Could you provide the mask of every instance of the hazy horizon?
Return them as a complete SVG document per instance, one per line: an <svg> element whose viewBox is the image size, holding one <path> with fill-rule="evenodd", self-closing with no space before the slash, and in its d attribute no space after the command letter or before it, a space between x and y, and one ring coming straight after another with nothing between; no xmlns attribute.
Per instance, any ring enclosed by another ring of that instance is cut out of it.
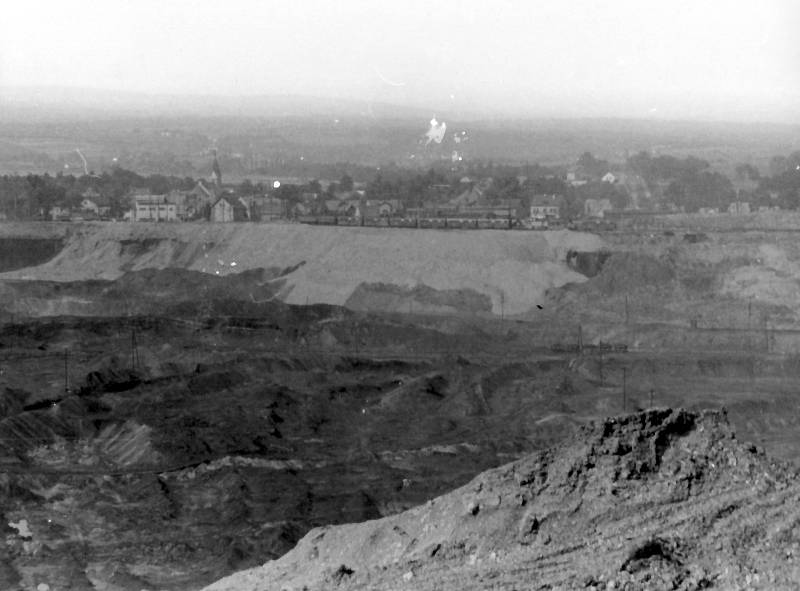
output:
<svg viewBox="0 0 800 591"><path fill-rule="evenodd" d="M354 0L329 5L319 1L287 3L235 0L222 6L208 2L109 2L96 6L83 0L66 4L42 0L10 5L0 26L0 93L13 99L14 90L57 88L141 102L150 99L156 107L171 98L206 97L223 100L295 96L442 111L469 116L581 118L606 118L799 123L800 119L800 46L792 38L800 23L800 6L788 0L773 0L739 7L718 1L647 4L627 0L604 7L584 0L564 7L551 2L505 2L489 5L472 0L429 3L414 1L379 6Z"/></svg>

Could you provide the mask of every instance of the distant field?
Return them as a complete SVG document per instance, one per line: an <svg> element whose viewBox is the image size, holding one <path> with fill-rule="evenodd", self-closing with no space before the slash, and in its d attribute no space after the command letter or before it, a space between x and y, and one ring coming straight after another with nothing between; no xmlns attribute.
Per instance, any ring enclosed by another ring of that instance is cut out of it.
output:
<svg viewBox="0 0 800 591"><path fill-rule="evenodd" d="M708 160L715 169L730 175L737 163L748 162L765 171L770 156L787 154L798 147L796 126L613 120L545 120L517 121L447 120L448 129L466 131L470 141L456 144L449 133L441 144L423 145L428 122L426 117L400 119L352 117L337 118L334 112L328 117L130 117L34 122L0 121L0 136L9 139L0 153L0 172L40 172L45 161L51 173L82 164L74 149L80 148L88 159L90 168L98 171L110 166L116 156L118 163L141 173L207 174L210 148L215 147L227 158L240 159L243 167L231 172L234 177L245 176L254 162L269 166L294 166L301 172L303 164L348 162L369 167L393 162L405 166L428 166L433 162L450 160L451 152L457 149L467 162L477 160L517 164L534 163L553 165L573 162L585 151L615 162L624 161L626 155L642 150L681 156L691 154Z"/></svg>

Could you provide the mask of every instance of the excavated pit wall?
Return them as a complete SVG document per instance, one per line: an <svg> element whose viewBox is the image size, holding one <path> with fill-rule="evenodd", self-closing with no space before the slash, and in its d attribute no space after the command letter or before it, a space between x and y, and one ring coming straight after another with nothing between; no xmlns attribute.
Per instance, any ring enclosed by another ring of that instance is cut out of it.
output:
<svg viewBox="0 0 800 591"><path fill-rule="evenodd" d="M0 237L0 272L7 272L43 264L55 257L63 249L64 241L59 238L15 237Z"/></svg>
<svg viewBox="0 0 800 591"><path fill-rule="evenodd" d="M42 265L7 273L5 278L71 281L82 279L113 279L130 270L176 267L223 275L257 267L297 267L277 297L290 304L325 303L343 306L360 285L381 283L409 290L421 285L436 291L471 293L490 298L493 314L523 314L543 301L546 290L587 279L566 265L568 251L592 252L602 249L603 241L596 235L566 231L523 232L491 230L434 230L326 227L284 223L266 224L220 224L200 223L168 224L83 223L65 228L61 225L12 224L0 228L0 237L25 237L28 231L66 238L66 245L56 257Z"/></svg>

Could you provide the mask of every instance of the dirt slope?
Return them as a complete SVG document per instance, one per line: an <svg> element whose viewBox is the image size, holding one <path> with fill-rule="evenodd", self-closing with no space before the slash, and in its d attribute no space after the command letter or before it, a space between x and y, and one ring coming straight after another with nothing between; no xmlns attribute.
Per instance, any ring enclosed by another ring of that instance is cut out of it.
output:
<svg viewBox="0 0 800 591"><path fill-rule="evenodd" d="M279 298L289 303L325 303L343 305L359 285L383 283L412 288L421 284L435 290L468 290L490 297L494 313L517 314L528 310L540 302L546 289L586 279L566 266L567 250L591 251L599 249L603 242L595 235L568 232L451 231L310 226L298 224L134 224L80 224L70 229L64 249L44 265L0 275L0 277L68 281L80 279L113 279L130 270L175 267L222 275L252 268L295 268ZM25 228L15 228L15 234L25 233ZM0 228L0 236L13 230Z"/></svg>
<svg viewBox="0 0 800 591"><path fill-rule="evenodd" d="M659 409L599 422L585 427L563 445L483 473L468 484L426 504L397 515L360 524L318 528L308 533L291 552L265 566L238 573L207 587L207 591L315 589L577 589L795 589L800 573L796 560L800 538L798 527L800 492L793 470L736 441L724 414Z"/></svg>

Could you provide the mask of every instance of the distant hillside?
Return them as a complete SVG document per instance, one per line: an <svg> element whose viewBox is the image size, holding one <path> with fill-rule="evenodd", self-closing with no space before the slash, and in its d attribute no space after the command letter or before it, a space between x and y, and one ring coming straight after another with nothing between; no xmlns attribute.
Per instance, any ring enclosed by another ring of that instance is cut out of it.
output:
<svg viewBox="0 0 800 591"><path fill-rule="evenodd" d="M404 119L430 118L433 112L449 115L433 106L426 108L397 105L368 101L286 94L235 96L213 95L183 95L149 94L104 90L55 87L0 87L0 120L12 120L23 116L32 121L74 117L82 120L113 117L165 117L188 116L210 117L235 116L276 118L289 117L358 117Z"/></svg>
<svg viewBox="0 0 800 591"><path fill-rule="evenodd" d="M302 176L304 165L343 162L375 167L391 163L412 167L427 167L435 162L450 163L455 151L466 162L566 164L573 162L586 150L612 162L623 162L627 154L642 150L675 155L694 154L722 169L733 169L733 164L743 162L765 167L770 157L800 149L800 125L613 119L511 119L462 110L413 107L363 101L286 95L238 97L146 95L105 91L50 88L0 89L0 173L53 172L83 167L75 148L80 148L92 170L101 171L115 163L138 172L196 176L208 173L210 147L218 148L236 179L258 169L298 168L293 174ZM426 141L425 134L434 116L448 128L440 143Z"/></svg>

